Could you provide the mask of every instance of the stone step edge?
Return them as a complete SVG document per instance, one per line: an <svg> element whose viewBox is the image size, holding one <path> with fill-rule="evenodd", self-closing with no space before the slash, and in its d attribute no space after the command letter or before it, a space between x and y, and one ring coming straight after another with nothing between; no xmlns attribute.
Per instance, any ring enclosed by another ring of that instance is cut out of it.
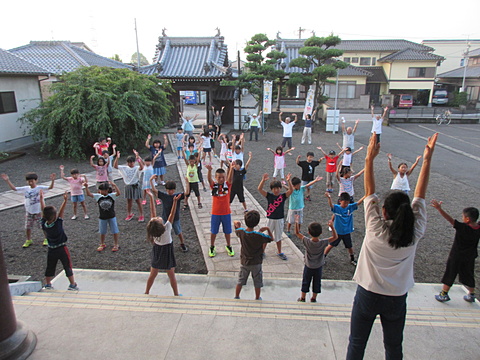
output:
<svg viewBox="0 0 480 360"><path fill-rule="evenodd" d="M311 303L302 303L291 301L261 301L245 299L210 298L198 297L184 297L137 294L109 293L91 292L81 291L77 293L69 291L46 291L31 293L23 297L54 298L88 300L143 303L153 305L174 305L217 306L234 306L239 309L245 308L251 310L257 308L264 310L269 308L276 309L303 310L323 311L327 310L336 311L342 311L346 310L349 314L351 310L351 304L341 304L323 303L319 302L314 305ZM412 315L439 316L448 316L454 314L456 318L466 316L472 319L472 314L474 315L472 321L480 323L480 310L475 308L469 309L433 308L413 307L408 307L408 313ZM22 299L21 296L16 296L15 299Z"/></svg>
<svg viewBox="0 0 480 360"><path fill-rule="evenodd" d="M82 309L140 312L171 313L201 315L226 316L258 318L288 319L293 320L350 322L350 312L338 313L310 314L312 313L279 313L277 308L275 313L269 313L264 310L258 312L252 311L244 311L244 312L220 310L216 309L208 310L204 308L189 308L183 304L176 307L148 307L130 306L127 304L112 304L106 305L100 304L68 303L64 301L52 302L41 302L31 296L29 301L27 297L22 297L14 302L19 305L46 307L56 307ZM457 316L450 319L444 318L437 316L431 316L427 318L423 318L407 314L406 325L441 327L472 328L478 328L478 322L460 322ZM375 322L380 323L379 318Z"/></svg>

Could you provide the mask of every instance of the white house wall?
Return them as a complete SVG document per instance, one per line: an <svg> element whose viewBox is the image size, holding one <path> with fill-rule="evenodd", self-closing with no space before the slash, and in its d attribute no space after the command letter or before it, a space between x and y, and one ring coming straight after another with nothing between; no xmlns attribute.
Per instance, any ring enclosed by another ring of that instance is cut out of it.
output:
<svg viewBox="0 0 480 360"><path fill-rule="evenodd" d="M38 76L0 76L0 92L13 91L15 95L17 110L15 113L0 114L0 150L5 151L12 150L31 143L31 137L24 134L25 126L20 127L20 123L16 121L24 115L28 111L38 106L41 101L41 97Z"/></svg>

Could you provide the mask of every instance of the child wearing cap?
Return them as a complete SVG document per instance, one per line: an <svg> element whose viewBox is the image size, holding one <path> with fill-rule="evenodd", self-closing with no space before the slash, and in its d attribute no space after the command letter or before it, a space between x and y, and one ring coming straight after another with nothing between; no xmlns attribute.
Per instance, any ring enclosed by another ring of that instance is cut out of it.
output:
<svg viewBox="0 0 480 360"><path fill-rule="evenodd" d="M337 156L334 150L330 150L328 154L323 151L322 147L317 147L323 154L326 161L326 191L331 193L332 191L333 193L333 179L335 175L337 168L337 162L340 156L344 153L346 149L343 149Z"/></svg>

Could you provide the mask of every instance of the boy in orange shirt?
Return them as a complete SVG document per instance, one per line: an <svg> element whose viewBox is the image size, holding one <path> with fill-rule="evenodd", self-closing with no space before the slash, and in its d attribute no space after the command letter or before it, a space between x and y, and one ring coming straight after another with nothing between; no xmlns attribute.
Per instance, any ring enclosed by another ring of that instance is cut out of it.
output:
<svg viewBox="0 0 480 360"><path fill-rule="evenodd" d="M223 231L225 235L226 243L226 251L229 256L235 256L230 242L232 230L231 221L230 198L230 194L232 182L234 165L234 161L228 170L228 174L226 174L224 169L218 168L215 173L215 179L212 178L212 165L207 165L206 167L208 171L208 181L212 190L213 200L212 198L211 235L211 245L209 251L209 256L212 257L216 256L215 240L219 231L220 223L222 224Z"/></svg>

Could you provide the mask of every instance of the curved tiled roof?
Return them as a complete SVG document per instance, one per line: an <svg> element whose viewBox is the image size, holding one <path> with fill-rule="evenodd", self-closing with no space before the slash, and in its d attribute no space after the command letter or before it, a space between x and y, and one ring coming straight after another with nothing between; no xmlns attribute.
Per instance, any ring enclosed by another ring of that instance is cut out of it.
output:
<svg viewBox="0 0 480 360"><path fill-rule="evenodd" d="M472 66L468 67L468 65L466 69L462 67L443 73L437 75L437 78L463 78L465 72L465 77L468 78L480 78L480 66Z"/></svg>
<svg viewBox="0 0 480 360"><path fill-rule="evenodd" d="M159 38L159 42L154 60L154 64L140 68L139 72L149 75L155 75L160 78L181 79L222 79L229 76L227 47L222 36L208 37L170 37L164 36Z"/></svg>
<svg viewBox="0 0 480 360"><path fill-rule="evenodd" d="M0 49L0 74L29 75L49 75L50 72L15 55L6 50Z"/></svg>
<svg viewBox="0 0 480 360"><path fill-rule="evenodd" d="M96 66L118 68L131 68L130 66L107 58L73 45L68 41L31 41L29 44L9 50L10 52L55 74L59 74L72 71L82 66Z"/></svg>
<svg viewBox="0 0 480 360"><path fill-rule="evenodd" d="M446 59L444 57L437 55L424 51L418 51L411 49L405 49L388 55L381 58L376 61L381 62L396 61L406 60L421 61L432 60L437 61Z"/></svg>

